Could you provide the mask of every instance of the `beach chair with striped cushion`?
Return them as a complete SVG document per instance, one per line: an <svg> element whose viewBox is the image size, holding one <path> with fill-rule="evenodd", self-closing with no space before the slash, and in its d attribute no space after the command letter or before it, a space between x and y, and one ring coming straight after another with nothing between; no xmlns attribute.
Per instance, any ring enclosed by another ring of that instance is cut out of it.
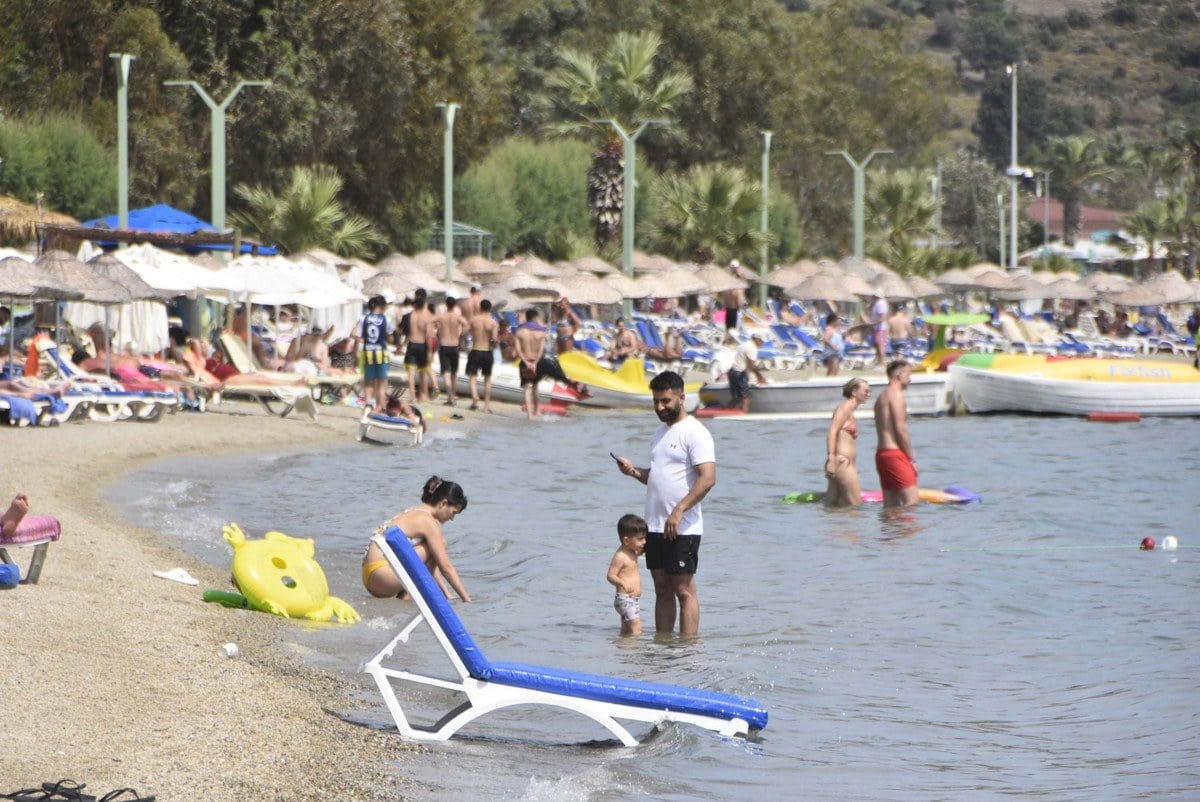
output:
<svg viewBox="0 0 1200 802"><path fill-rule="evenodd" d="M639 741L621 721L633 721L657 725L670 721L697 725L726 736L749 735L766 727L768 712L756 702L723 693L595 675L519 663L491 662L486 658L404 534L396 526L373 538L417 605L419 612L383 650L365 664L364 671L375 679L401 735L418 740L447 740L464 726L490 712L518 705L544 705L569 710L590 718L604 727L626 746L635 746ZM448 659L456 678L446 679L395 667L397 647L407 644L410 636L422 623L427 624ZM394 683L412 683L453 691L466 699L431 725L415 724L405 713Z"/></svg>
<svg viewBox="0 0 1200 802"><path fill-rule="evenodd" d="M36 584L39 580L49 544L59 539L61 534L61 523L53 516L37 515L26 515L11 535L0 534L0 562L7 564L16 564L9 553L9 548L22 547L34 548L29 568L20 583Z"/></svg>

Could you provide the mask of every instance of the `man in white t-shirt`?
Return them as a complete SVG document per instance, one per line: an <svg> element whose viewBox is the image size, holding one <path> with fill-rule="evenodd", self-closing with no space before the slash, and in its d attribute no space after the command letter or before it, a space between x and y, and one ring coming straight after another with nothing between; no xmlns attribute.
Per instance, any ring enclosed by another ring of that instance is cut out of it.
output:
<svg viewBox="0 0 1200 802"><path fill-rule="evenodd" d="M658 633L674 630L677 609L681 635L693 635L698 632L700 609L695 581L703 523L700 503L716 482L715 445L708 429L684 409L684 382L680 375L672 371L665 371L655 376L650 385L656 414L663 424L655 433L651 441L650 468L636 468L628 458L617 458L619 471L647 485L645 517L649 531L645 551L647 567L651 570L656 593L655 622Z"/></svg>
<svg viewBox="0 0 1200 802"><path fill-rule="evenodd" d="M754 333L750 338L738 345L734 353L733 363L728 373L728 382L731 395L731 407L740 409L748 414L750 406L750 373L754 374L758 384L765 384L766 380L757 363L759 347L763 344L763 337Z"/></svg>
<svg viewBox="0 0 1200 802"><path fill-rule="evenodd" d="M871 311L870 321L872 326L872 341L875 348L877 364L881 369L886 365L886 357L888 338L887 324L888 318L888 304L881 291L877 290L874 296L874 301Z"/></svg>

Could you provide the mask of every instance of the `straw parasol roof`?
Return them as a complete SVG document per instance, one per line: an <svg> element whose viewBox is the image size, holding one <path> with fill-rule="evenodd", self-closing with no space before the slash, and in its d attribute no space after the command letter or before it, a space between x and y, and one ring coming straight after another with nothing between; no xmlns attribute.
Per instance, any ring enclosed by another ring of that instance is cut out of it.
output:
<svg viewBox="0 0 1200 802"><path fill-rule="evenodd" d="M504 269L494 262L480 255L468 255L459 262L457 267L463 274L477 279L484 276L497 275L503 273Z"/></svg>
<svg viewBox="0 0 1200 802"><path fill-rule="evenodd" d="M639 299L651 297L650 293L652 288L638 282L622 273L614 273L603 277L602 281L615 287L621 294L624 299Z"/></svg>
<svg viewBox="0 0 1200 802"><path fill-rule="evenodd" d="M856 293L844 287L838 279L826 274L822 273L807 278L796 285L784 290L784 294L794 299L802 301L830 301L856 302L860 300Z"/></svg>
<svg viewBox="0 0 1200 802"><path fill-rule="evenodd" d="M28 298L37 296L39 289L37 282L39 276L30 263L17 256L8 256L0 260L0 296Z"/></svg>
<svg viewBox="0 0 1200 802"><path fill-rule="evenodd" d="M890 272L880 273L871 284L874 289L881 291L884 297L890 300L914 300L917 296L908 283L898 275Z"/></svg>
<svg viewBox="0 0 1200 802"><path fill-rule="evenodd" d="M989 262L981 262L972 265L964 270L969 276L976 277L983 273L990 271L1004 271L1000 266Z"/></svg>
<svg viewBox="0 0 1200 802"><path fill-rule="evenodd" d="M411 257L412 261L427 268L444 267L446 262L446 256L443 251L429 250L424 250Z"/></svg>
<svg viewBox="0 0 1200 802"><path fill-rule="evenodd" d="M613 285L587 273L581 273L553 281L561 295L577 303L606 305L621 303L624 297L619 289Z"/></svg>
<svg viewBox="0 0 1200 802"><path fill-rule="evenodd" d="M1156 275L1144 282L1144 286L1159 292L1163 295L1163 303L1170 304L1186 302L1190 300L1192 295L1192 289L1182 274L1177 270L1172 269Z"/></svg>
<svg viewBox="0 0 1200 802"><path fill-rule="evenodd" d="M380 270L388 270L395 271L401 268L408 268L417 264L407 255L397 252L393 252L379 260L374 266Z"/></svg>
<svg viewBox="0 0 1200 802"><path fill-rule="evenodd" d="M857 257L849 255L839 260L838 264L844 273L856 275L872 283L880 274L895 274L892 270L876 260L869 257Z"/></svg>
<svg viewBox="0 0 1200 802"><path fill-rule="evenodd" d="M633 267L635 273L647 273L660 272L675 268L676 266L675 262L664 256L660 255L652 255L639 251L634 250L631 259L632 259Z"/></svg>
<svg viewBox="0 0 1200 802"><path fill-rule="evenodd" d="M1022 285L1013 277L1006 274L999 269L993 268L986 270L980 270L974 275L975 286L980 289L996 291L1006 290L1011 291L1018 291Z"/></svg>
<svg viewBox="0 0 1200 802"><path fill-rule="evenodd" d="M105 279L84 266L80 260L70 254L60 250L51 250L38 257L33 264L34 268L42 273L47 280L44 285L46 292L42 293L42 297L64 300L91 300L96 297L111 295L114 291L112 282ZM123 301L128 301L129 297L127 292Z"/></svg>
<svg viewBox="0 0 1200 802"><path fill-rule="evenodd" d="M931 298L943 296L947 294L945 290L933 282L921 276L915 275L907 278L907 282L915 297L919 299Z"/></svg>
<svg viewBox="0 0 1200 802"><path fill-rule="evenodd" d="M707 287L706 291L710 293L719 293L734 290L745 289L749 288L749 283L732 273L732 271L711 265L700 268L693 275Z"/></svg>
<svg viewBox="0 0 1200 802"><path fill-rule="evenodd" d="M1089 273L1080 281L1100 294L1118 292L1128 287L1131 283L1128 279L1117 274L1100 271Z"/></svg>
<svg viewBox="0 0 1200 802"><path fill-rule="evenodd" d="M548 263L534 255L528 255L519 261L514 269L518 271L532 276L544 278L554 278L560 276L560 271Z"/></svg>
<svg viewBox="0 0 1200 802"><path fill-rule="evenodd" d="M707 283L695 272L690 271L682 267L676 267L654 274L647 274L634 280L653 279L664 294L652 296L653 297L674 297L712 292Z"/></svg>
<svg viewBox="0 0 1200 802"><path fill-rule="evenodd" d="M933 279L936 284L951 290L962 290L974 288L974 277L970 275L964 270L960 268L951 268Z"/></svg>
<svg viewBox="0 0 1200 802"><path fill-rule="evenodd" d="M1050 297L1066 300L1094 300L1097 296L1096 291L1084 283L1068 274L1047 285L1048 289L1055 294Z"/></svg>
<svg viewBox="0 0 1200 802"><path fill-rule="evenodd" d="M540 302L557 300L560 295L559 291L551 280L532 275L519 271L514 271L506 276L502 281L495 285L500 290L514 294L524 299Z"/></svg>
<svg viewBox="0 0 1200 802"><path fill-rule="evenodd" d="M422 286L418 277L413 274L404 274L394 273L388 270L377 272L363 283L363 292L369 296L378 295L391 296L395 299L402 299L406 297L411 297L415 290Z"/></svg>
<svg viewBox="0 0 1200 802"><path fill-rule="evenodd" d="M1200 304L1200 279L1193 279L1188 282L1190 287L1192 288L1192 296L1188 302Z"/></svg>
<svg viewBox="0 0 1200 802"><path fill-rule="evenodd" d="M802 261L786 266L775 267L759 280L763 283L782 288L796 285L819 270L815 262L809 261Z"/></svg>
<svg viewBox="0 0 1200 802"><path fill-rule="evenodd" d="M1043 283L1031 275L1008 277L1013 286L998 289L997 296L1003 299L1012 300L1028 300L1054 298L1058 297L1050 286ZM986 272L983 276L991 275Z"/></svg>
<svg viewBox="0 0 1200 802"><path fill-rule="evenodd" d="M39 208L41 205L32 205L6 195L0 195L0 239L28 242L37 239L37 224L64 225L78 225L78 221L67 215Z"/></svg>
<svg viewBox="0 0 1200 802"><path fill-rule="evenodd" d="M1153 306L1165 303L1163 293L1155 288L1134 284L1123 290L1106 293L1100 293L1104 298L1115 305L1134 307L1147 306Z"/></svg>
<svg viewBox="0 0 1200 802"><path fill-rule="evenodd" d="M150 300L168 302L177 294L167 290L161 290L150 285L135 271L110 254L104 252L85 263L86 267L110 281L127 289L131 300Z"/></svg>
<svg viewBox="0 0 1200 802"><path fill-rule="evenodd" d="M574 260L573 261L574 266L579 270L599 275L606 275L620 271L617 267L595 256L585 256Z"/></svg>

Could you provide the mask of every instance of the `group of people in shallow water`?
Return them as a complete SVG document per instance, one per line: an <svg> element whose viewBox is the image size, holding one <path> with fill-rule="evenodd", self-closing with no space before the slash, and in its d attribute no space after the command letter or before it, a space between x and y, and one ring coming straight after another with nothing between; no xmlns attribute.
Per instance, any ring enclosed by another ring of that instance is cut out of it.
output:
<svg viewBox="0 0 1200 802"><path fill-rule="evenodd" d="M885 507L902 507L914 504L919 500L915 454L907 424L907 415L903 393L911 379L911 367L902 359L887 364L888 384L875 402L874 417L877 437L876 466L880 479ZM857 506L862 503L862 488L856 465L858 428L855 412L870 398L870 384L862 377L849 380L843 387L844 400L835 408L827 434L827 452L824 471L829 483L822 502L829 507Z"/></svg>

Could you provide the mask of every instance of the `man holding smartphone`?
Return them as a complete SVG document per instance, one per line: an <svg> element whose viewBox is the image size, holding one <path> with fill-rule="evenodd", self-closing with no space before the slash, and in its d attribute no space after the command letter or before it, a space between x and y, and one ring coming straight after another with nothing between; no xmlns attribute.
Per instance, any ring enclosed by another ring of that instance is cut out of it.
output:
<svg viewBox="0 0 1200 802"><path fill-rule="evenodd" d="M656 631L673 632L678 610L681 636L698 633L700 609L695 581L703 523L701 501L716 484L715 445L710 432L684 409L684 382L680 375L672 371L665 371L655 376L650 385L656 414L663 424L655 433L651 443L650 466L646 468L635 467L629 459L614 456L620 471L647 486L645 517L649 531L645 551L647 567L651 570L656 593L655 612Z"/></svg>

